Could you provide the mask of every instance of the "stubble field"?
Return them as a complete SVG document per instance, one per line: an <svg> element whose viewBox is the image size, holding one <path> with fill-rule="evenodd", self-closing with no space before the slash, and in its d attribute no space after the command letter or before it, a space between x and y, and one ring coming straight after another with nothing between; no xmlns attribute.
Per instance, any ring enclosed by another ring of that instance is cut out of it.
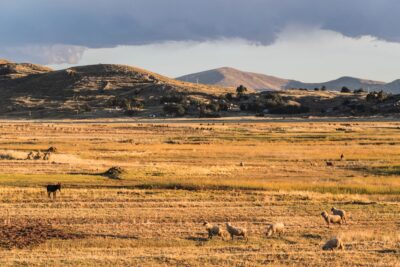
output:
<svg viewBox="0 0 400 267"><path fill-rule="evenodd" d="M400 259L400 123L392 122L216 122L145 123L45 122L1 121L0 127L0 266L39 266L253 266L269 264L273 266L397 266ZM205 221L223 226L228 221L249 231L249 240L223 240L218 237L208 241L206 231L201 224ZM328 228L319 214L324 210L329 211L332 206L344 209L349 213L348 224ZM331 236L341 236L345 244L345 251L323 252L321 247ZM287 228L286 234L280 237L265 237L267 223L284 222ZM49 160L26 160L27 154L32 151L44 150L52 146L58 148ZM61 182L63 188L54 201L47 198L45 184ZM120 180L107 178L101 174L113 166L120 166L126 171ZM334 166L327 166L326 161L332 162Z"/></svg>

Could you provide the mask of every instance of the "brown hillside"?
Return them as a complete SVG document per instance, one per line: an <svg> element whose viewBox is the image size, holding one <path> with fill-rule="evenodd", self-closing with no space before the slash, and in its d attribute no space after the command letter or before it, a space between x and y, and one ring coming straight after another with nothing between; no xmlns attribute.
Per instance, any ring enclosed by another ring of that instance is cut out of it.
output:
<svg viewBox="0 0 400 267"><path fill-rule="evenodd" d="M13 79L24 77L30 75L40 74L45 73L52 71L52 69L44 66L28 63L14 63L6 60L0 59L0 80L4 80Z"/></svg>
<svg viewBox="0 0 400 267"><path fill-rule="evenodd" d="M245 72L232 68L225 67L221 68L198 73L188 75L177 78L178 80L196 83L217 85L229 87L236 87L241 84L249 88L257 90L280 90L286 87L290 80L280 78L272 76L261 74L249 72Z"/></svg>
<svg viewBox="0 0 400 267"><path fill-rule="evenodd" d="M91 116L106 116L121 115L119 110L110 110L109 102L117 97L122 98L136 99L150 106L152 110L159 105L161 97L176 94L190 95L203 101L235 90L216 86L198 85L174 80L139 68L121 65L109 65L102 64L98 65L83 66L57 71L52 71L32 65L31 74L35 71L37 75L22 75L17 79L3 79L0 83L1 104L0 112L19 116L29 114L41 117L68 116L85 113Z"/></svg>

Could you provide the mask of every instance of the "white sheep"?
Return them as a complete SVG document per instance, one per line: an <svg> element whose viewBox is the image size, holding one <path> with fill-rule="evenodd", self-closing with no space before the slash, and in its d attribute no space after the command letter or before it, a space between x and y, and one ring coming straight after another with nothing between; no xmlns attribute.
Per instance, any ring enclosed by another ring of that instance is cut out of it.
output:
<svg viewBox="0 0 400 267"><path fill-rule="evenodd" d="M332 215L337 215L341 217L342 221L346 223L347 224L346 216L346 212L345 211L340 209L335 209L337 208L333 207L332 206L331 211L334 214Z"/></svg>
<svg viewBox="0 0 400 267"><path fill-rule="evenodd" d="M279 234L280 237L280 235L285 233L285 227L283 223L276 223L268 225L267 229L266 236L272 236L274 234Z"/></svg>
<svg viewBox="0 0 400 267"><path fill-rule="evenodd" d="M204 222L203 225L205 226L208 233L208 238L211 239L214 237L212 236L219 236L224 240L225 240L226 232L220 227L216 225L213 225L207 222Z"/></svg>
<svg viewBox="0 0 400 267"><path fill-rule="evenodd" d="M341 225L342 223L342 218L338 215L331 215L329 214L325 211L324 210L321 214L321 216L324 218L329 228L330 224L337 224Z"/></svg>
<svg viewBox="0 0 400 267"><path fill-rule="evenodd" d="M342 250L344 249L344 245L341 239L336 237L335 237L326 242L324 246L321 248L324 250L333 250L338 249Z"/></svg>
<svg viewBox="0 0 400 267"><path fill-rule="evenodd" d="M234 239L234 236L242 236L248 242L247 231L246 229L232 226L228 221L226 224L227 231L230 235L232 240Z"/></svg>

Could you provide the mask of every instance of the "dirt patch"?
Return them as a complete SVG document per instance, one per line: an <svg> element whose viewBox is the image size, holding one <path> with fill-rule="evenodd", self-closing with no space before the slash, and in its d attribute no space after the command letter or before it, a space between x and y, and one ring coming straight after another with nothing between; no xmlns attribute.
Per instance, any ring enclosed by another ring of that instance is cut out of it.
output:
<svg viewBox="0 0 400 267"><path fill-rule="evenodd" d="M0 226L0 247L7 249L18 248L20 249L28 247L36 246L40 244L44 243L48 240L53 239L59 239L63 240L72 239L83 238L83 235L77 234L68 233L60 229L53 228L52 225L45 222L39 221L21 221L13 224Z"/></svg>

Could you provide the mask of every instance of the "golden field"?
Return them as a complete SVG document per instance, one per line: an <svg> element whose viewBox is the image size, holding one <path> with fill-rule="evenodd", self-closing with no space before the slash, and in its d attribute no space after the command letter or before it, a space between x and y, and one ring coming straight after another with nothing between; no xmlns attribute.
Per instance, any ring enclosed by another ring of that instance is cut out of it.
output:
<svg viewBox="0 0 400 267"><path fill-rule="evenodd" d="M0 222L9 220L11 225L41 222L79 237L75 238L49 238L44 242L24 247L2 248L0 239L0 266L11 266L255 266L259 265L286 266L400 266L400 122L280 122L252 121L242 122L235 120L202 122L193 120L167 121L163 123L131 122L70 121L48 122L0 121ZM224 241L217 237L207 241L207 234L201 223L205 221L221 225L228 221L237 226L245 227L249 233L249 240ZM329 211L332 206L344 209L349 213L348 225L327 227L320 214L323 210ZM323 252L321 247L331 236L341 236L345 244L345 251ZM288 230L284 236L266 238L265 233L267 223L284 222ZM59 150L47 161L25 159L30 151L45 150L52 145ZM63 183L62 192L55 201L48 199L44 185L57 182ZM126 170L121 180L114 180L100 175L112 166L120 166ZM334 167L327 166L326 161L333 162ZM343 152L344 160L339 159Z"/></svg>

